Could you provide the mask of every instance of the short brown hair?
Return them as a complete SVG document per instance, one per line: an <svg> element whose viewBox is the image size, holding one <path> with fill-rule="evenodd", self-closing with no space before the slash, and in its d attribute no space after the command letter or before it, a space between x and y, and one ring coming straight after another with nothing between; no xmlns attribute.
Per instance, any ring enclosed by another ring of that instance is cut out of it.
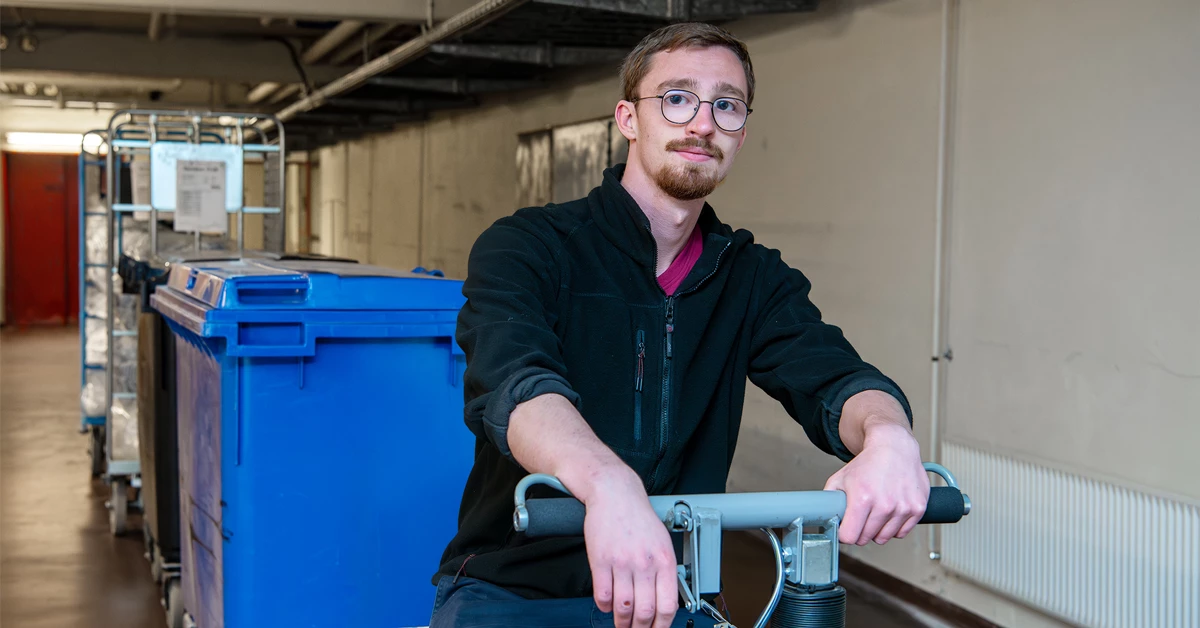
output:
<svg viewBox="0 0 1200 628"><path fill-rule="evenodd" d="M669 25L659 29L648 35L627 55L620 70L625 100L632 100L638 96L636 90L641 82L649 72L651 58L655 53L675 50L682 47L706 48L716 46L724 47L732 51L741 61L744 69L748 87L747 100L748 105L753 102L755 87L755 79L749 52L744 43L725 30L707 23L695 22L689 22Z"/></svg>

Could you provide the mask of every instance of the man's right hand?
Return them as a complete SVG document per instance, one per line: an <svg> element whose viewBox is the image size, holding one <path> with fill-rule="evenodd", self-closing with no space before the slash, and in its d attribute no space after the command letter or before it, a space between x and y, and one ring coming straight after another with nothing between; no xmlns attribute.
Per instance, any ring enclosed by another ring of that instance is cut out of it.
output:
<svg viewBox="0 0 1200 628"><path fill-rule="evenodd" d="M597 486L586 503L584 533L593 579L594 600L601 611L614 613L615 628L669 628L678 609L678 585L675 553L669 533L652 508L642 485L636 474L627 468L625 473L617 471L603 481L603 486Z"/></svg>
<svg viewBox="0 0 1200 628"><path fill-rule="evenodd" d="M593 579L594 600L601 611L614 613L615 628L669 628L678 607L678 581L674 548L667 528L652 509L645 489L638 475L598 439L574 406L565 398L556 394L545 394L517 405L510 420L508 440L514 457L527 471L557 476L571 494L585 504L584 538Z"/></svg>

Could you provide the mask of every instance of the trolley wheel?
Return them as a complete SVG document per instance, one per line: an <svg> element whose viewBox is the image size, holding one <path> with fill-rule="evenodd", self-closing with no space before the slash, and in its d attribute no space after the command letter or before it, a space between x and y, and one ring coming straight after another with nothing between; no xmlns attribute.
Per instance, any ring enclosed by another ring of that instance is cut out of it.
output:
<svg viewBox="0 0 1200 628"><path fill-rule="evenodd" d="M104 473L106 465L105 455L105 433L103 427L96 426L92 426L90 430L90 441L89 454L91 458L91 476L94 478L100 477Z"/></svg>
<svg viewBox="0 0 1200 628"><path fill-rule="evenodd" d="M114 536L122 536L127 530L128 499L127 490L127 481L123 478L111 480L111 496L109 507L110 530Z"/></svg>
<svg viewBox="0 0 1200 628"><path fill-rule="evenodd" d="M166 588L165 598L165 602L167 621L167 628L184 628L184 613L181 582L179 577L171 578Z"/></svg>
<svg viewBox="0 0 1200 628"><path fill-rule="evenodd" d="M154 545L154 541L150 531L148 522L143 522L142 532L143 536L144 553L143 555L146 560L153 565L155 560L156 549Z"/></svg>

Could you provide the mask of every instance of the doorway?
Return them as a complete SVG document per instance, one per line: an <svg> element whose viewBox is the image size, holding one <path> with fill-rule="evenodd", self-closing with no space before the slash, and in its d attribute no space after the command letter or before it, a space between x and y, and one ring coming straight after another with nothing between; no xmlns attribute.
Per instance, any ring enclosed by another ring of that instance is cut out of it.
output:
<svg viewBox="0 0 1200 628"><path fill-rule="evenodd" d="M22 153L4 153L5 197L4 214L5 293L6 323L18 326L47 325L66 325L78 320L78 158L73 155Z"/></svg>

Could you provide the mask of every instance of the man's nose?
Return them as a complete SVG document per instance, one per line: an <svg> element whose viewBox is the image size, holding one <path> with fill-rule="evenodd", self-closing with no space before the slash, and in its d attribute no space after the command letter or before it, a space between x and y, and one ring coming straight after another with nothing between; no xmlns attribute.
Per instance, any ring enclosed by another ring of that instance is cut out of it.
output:
<svg viewBox="0 0 1200 628"><path fill-rule="evenodd" d="M715 132L716 126L711 103L707 103L701 102L696 113L686 126L686 130L691 134L703 136L711 135Z"/></svg>

